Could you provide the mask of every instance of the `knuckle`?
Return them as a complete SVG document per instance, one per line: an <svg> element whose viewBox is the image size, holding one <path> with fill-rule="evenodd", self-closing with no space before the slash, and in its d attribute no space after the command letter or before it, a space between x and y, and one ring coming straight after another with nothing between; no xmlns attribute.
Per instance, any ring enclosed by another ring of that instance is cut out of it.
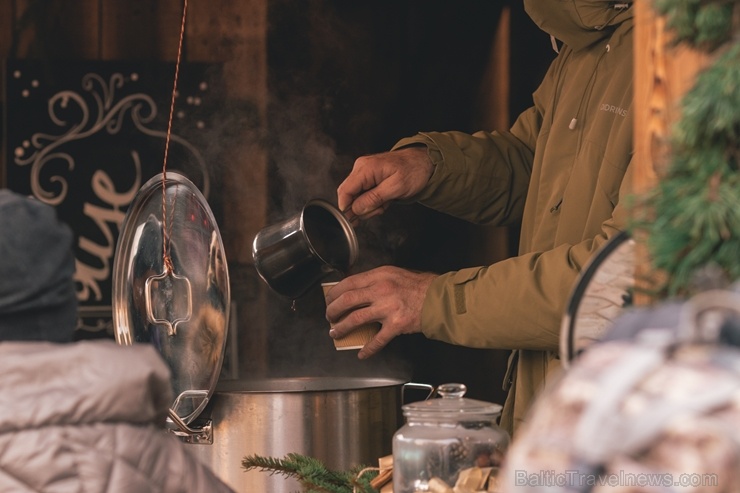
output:
<svg viewBox="0 0 740 493"><path fill-rule="evenodd" d="M383 202L383 197L374 189L370 189L366 194L367 200L373 208L377 208L381 206Z"/></svg>
<svg viewBox="0 0 740 493"><path fill-rule="evenodd" d="M384 265L377 268L378 273L381 274L387 278L387 277L391 275L395 272L395 268L392 266L386 265ZM386 279L385 278L382 282L385 284L389 284L390 282Z"/></svg>
<svg viewBox="0 0 740 493"><path fill-rule="evenodd" d="M342 306L349 307L358 306L358 299L359 295L354 291L349 291L342 294L338 299L338 301L341 301Z"/></svg>
<svg viewBox="0 0 740 493"><path fill-rule="evenodd" d="M363 324L367 322L366 318L364 314L364 310L355 310L349 314L346 318L347 323L352 326L358 326Z"/></svg>

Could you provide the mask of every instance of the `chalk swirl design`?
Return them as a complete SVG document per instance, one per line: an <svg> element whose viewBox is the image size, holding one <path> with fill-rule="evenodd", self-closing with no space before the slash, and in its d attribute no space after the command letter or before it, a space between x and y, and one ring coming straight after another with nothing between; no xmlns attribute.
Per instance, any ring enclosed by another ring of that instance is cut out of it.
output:
<svg viewBox="0 0 740 493"><path fill-rule="evenodd" d="M154 129L149 126L157 116L157 108L153 98L144 93L131 94L116 100L117 93L125 84L127 80L122 73L113 73L107 81L97 73L88 73L82 77L81 88L93 98L90 105L82 92L67 90L56 93L48 100L48 114L51 122L62 130L59 134L34 133L24 147L31 147L32 153L19 148L15 151L14 163L20 166L31 166L30 183L34 196L51 205L58 205L64 201L69 189L67 178L59 174L52 175L45 185L41 180L41 171L51 162L61 162L70 173L75 169L75 158L63 149L65 144L87 138L99 132L106 132L111 135L119 134L128 116L140 133L165 140L167 131ZM171 133L171 145L177 144L183 146L192 156L192 162L202 175L203 195L208 198L210 183L204 159L198 150L188 140ZM66 114L79 115L78 121L68 121Z"/></svg>

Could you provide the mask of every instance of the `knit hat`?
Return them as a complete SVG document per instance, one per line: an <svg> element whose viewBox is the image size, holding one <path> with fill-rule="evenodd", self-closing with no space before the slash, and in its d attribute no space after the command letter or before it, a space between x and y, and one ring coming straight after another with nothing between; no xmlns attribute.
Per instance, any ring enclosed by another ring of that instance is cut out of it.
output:
<svg viewBox="0 0 740 493"><path fill-rule="evenodd" d="M69 227L58 220L54 208L33 198L29 198L6 189L0 189L0 341L22 341L39 340L57 342L71 341L77 322L77 304L74 280L75 262L72 247L73 236Z"/></svg>

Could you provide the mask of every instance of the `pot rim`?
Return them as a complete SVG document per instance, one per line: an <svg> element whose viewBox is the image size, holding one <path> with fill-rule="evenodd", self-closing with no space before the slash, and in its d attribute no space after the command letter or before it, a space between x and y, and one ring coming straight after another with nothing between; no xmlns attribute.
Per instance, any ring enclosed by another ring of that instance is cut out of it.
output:
<svg viewBox="0 0 740 493"><path fill-rule="evenodd" d="M235 380L221 380L216 389L216 393L223 392L250 393L287 393L367 390L380 388L401 387L410 380L391 377L343 377L280 377L250 378Z"/></svg>

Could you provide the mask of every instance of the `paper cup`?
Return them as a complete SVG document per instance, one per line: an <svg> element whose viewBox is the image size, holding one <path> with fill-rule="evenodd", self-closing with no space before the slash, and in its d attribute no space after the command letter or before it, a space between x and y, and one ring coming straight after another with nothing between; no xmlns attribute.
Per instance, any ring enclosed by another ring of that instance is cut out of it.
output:
<svg viewBox="0 0 740 493"><path fill-rule="evenodd" d="M333 339L336 350L359 350L379 332L381 324L377 322L373 322L361 326L345 336L341 338ZM336 282L327 282L321 284L325 296L332 287L338 283Z"/></svg>

